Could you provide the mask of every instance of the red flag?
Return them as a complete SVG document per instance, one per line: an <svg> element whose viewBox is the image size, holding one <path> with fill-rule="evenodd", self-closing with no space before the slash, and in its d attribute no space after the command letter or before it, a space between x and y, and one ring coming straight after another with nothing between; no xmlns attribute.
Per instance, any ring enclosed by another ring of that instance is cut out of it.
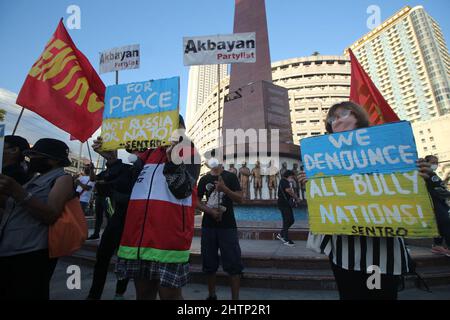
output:
<svg viewBox="0 0 450 320"><path fill-rule="evenodd" d="M65 28L61 19L55 32L37 61L32 67L18 96L16 103L38 114L56 126L66 131L82 142L86 141L101 126L104 103L105 86L87 58L77 49Z"/></svg>
<svg viewBox="0 0 450 320"><path fill-rule="evenodd" d="M351 79L350 100L362 106L366 110L369 115L369 120L371 125L376 125L391 122L401 121L392 109L376 87L368 75L361 66L350 48L349 50L351 63Z"/></svg>

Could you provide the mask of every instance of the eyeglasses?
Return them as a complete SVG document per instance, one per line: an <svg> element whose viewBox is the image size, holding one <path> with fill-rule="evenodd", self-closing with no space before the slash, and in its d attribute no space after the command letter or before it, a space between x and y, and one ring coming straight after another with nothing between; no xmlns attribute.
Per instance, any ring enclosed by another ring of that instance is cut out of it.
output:
<svg viewBox="0 0 450 320"><path fill-rule="evenodd" d="M336 112L327 119L327 123L331 125L332 124L338 119L345 119L349 117L352 112L353 111L346 109L344 109L338 113Z"/></svg>

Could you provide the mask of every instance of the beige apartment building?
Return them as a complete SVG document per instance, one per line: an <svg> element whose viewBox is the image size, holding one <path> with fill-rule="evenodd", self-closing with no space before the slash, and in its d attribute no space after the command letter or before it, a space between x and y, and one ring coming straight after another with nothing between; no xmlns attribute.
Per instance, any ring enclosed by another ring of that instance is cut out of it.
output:
<svg viewBox="0 0 450 320"><path fill-rule="evenodd" d="M429 120L450 113L450 60L448 50L441 30L437 22L420 6L412 8L408 6L398 12L358 40L350 46L361 64L390 105L401 118L412 122Z"/></svg>

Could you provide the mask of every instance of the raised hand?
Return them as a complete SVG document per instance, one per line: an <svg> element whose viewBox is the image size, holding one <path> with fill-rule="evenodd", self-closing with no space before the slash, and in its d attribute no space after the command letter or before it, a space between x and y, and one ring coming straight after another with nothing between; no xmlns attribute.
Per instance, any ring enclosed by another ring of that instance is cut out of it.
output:
<svg viewBox="0 0 450 320"><path fill-rule="evenodd" d="M419 173L419 175L425 179L429 179L433 174L434 173L432 169L431 168L431 164L425 161L425 160L421 158L416 161Z"/></svg>
<svg viewBox="0 0 450 320"><path fill-rule="evenodd" d="M94 151L103 157L108 160L113 160L117 159L117 151L103 151L102 148L103 140L101 136L99 136L93 143L92 148Z"/></svg>
<svg viewBox="0 0 450 320"><path fill-rule="evenodd" d="M219 181L215 182L215 187L218 192L225 192L227 188L221 176L219 174L218 179L218 180Z"/></svg>
<svg viewBox="0 0 450 320"><path fill-rule="evenodd" d="M304 185L308 182L308 178L306 177L306 173L303 171L299 173L298 177L298 181L303 185Z"/></svg>

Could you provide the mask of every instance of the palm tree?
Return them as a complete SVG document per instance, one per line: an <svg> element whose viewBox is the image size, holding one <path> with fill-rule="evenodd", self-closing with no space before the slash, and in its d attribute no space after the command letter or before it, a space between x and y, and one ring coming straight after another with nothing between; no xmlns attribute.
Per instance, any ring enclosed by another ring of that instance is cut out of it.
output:
<svg viewBox="0 0 450 320"><path fill-rule="evenodd" d="M4 109L0 109L0 120L2 123L5 119L6 111Z"/></svg>
<svg viewBox="0 0 450 320"><path fill-rule="evenodd" d="M312 56L317 56L321 54L317 51L316 51L314 52L313 52Z"/></svg>

